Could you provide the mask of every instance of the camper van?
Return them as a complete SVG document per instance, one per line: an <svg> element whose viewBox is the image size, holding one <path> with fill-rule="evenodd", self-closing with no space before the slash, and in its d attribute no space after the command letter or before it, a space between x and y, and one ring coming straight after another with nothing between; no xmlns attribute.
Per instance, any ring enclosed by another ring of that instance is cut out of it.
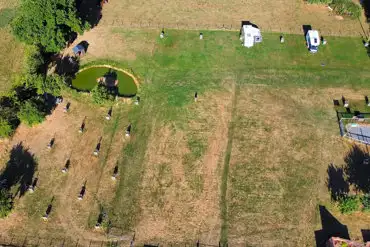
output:
<svg viewBox="0 0 370 247"><path fill-rule="evenodd" d="M316 53L318 51L318 47L320 44L320 38L319 34L317 30L309 30L306 34L306 42L308 50L312 53Z"/></svg>

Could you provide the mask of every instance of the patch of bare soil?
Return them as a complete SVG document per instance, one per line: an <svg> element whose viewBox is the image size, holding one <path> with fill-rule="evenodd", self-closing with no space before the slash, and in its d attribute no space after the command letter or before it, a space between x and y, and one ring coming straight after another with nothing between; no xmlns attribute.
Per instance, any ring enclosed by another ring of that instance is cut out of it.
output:
<svg viewBox="0 0 370 247"><path fill-rule="evenodd" d="M190 115L198 117L191 119L185 129L179 129L175 125L171 126L155 123L155 130L151 136L146 159L146 167L142 186L141 207L143 211L140 222L136 228L137 238L141 242L159 240L163 242L180 242L200 240L200 242L216 244L220 236L220 224L219 189L221 176L218 168L222 164L227 143L227 130L231 115L231 92L225 93L209 93L203 96L188 109ZM191 133L197 133L206 138L207 147L203 156L198 160L194 161L197 165L202 181L203 189L198 193L191 188L189 179L186 175L186 170L184 156L190 151L186 144Z"/></svg>
<svg viewBox="0 0 370 247"><path fill-rule="evenodd" d="M155 39L145 39L141 41L134 40L136 41L131 40L129 36L124 38L120 33L113 28L108 26L100 26L100 25L78 37L68 48L64 50L64 56L69 55L73 55L72 48L78 44L83 41L87 41L89 45L88 46L86 56L85 54L83 58L85 62L92 61L98 59L104 59L115 60L113 59L135 60L137 56L137 52L150 52L155 44Z"/></svg>

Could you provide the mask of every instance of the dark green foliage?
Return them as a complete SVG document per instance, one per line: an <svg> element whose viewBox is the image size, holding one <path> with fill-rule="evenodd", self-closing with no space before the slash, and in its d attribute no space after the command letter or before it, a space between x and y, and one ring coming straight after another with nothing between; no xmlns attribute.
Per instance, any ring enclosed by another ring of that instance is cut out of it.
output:
<svg viewBox="0 0 370 247"><path fill-rule="evenodd" d="M92 96L94 103L99 104L103 104L107 102L107 101L111 101L114 100L114 96L110 93L106 86L105 86L101 84L97 84L91 91Z"/></svg>
<svg viewBox="0 0 370 247"><path fill-rule="evenodd" d="M363 207L363 211L370 211L370 195L368 194L365 195L361 198L361 202Z"/></svg>
<svg viewBox="0 0 370 247"><path fill-rule="evenodd" d="M2 138L10 136L13 131L13 129L9 122L6 120L2 118L0 118L0 138Z"/></svg>
<svg viewBox="0 0 370 247"><path fill-rule="evenodd" d="M88 24L83 24L77 16L75 4L75 0L22 0L21 5L14 20L11 23L14 34L22 41L31 45L39 45L43 47L46 52L59 52L65 45L68 39L73 32L82 33L88 26Z"/></svg>
<svg viewBox="0 0 370 247"><path fill-rule="evenodd" d="M46 114L41 111L40 110L34 102L30 101L26 101L23 105L21 105L20 109L17 115L18 115L18 117L21 121L29 126L32 126L36 124L41 123L44 119L45 115Z"/></svg>
<svg viewBox="0 0 370 247"><path fill-rule="evenodd" d="M8 216L12 208L12 198L10 193L8 193L8 191L4 189L0 189L0 218L4 218L4 217Z"/></svg>
<svg viewBox="0 0 370 247"><path fill-rule="evenodd" d="M6 97L5 96L0 98L0 137L7 137L11 135L14 131L14 130L19 124L19 120L16 114L18 110L18 106L14 100L14 96L11 95Z"/></svg>
<svg viewBox="0 0 370 247"><path fill-rule="evenodd" d="M28 74L34 74L38 73L42 71L44 66L45 66L45 62L43 54L37 46L28 46L25 51L25 73Z"/></svg>
<svg viewBox="0 0 370 247"><path fill-rule="evenodd" d="M358 197L356 196L346 196L342 198L341 198L339 202L339 208L342 214L348 214L356 211L359 209L360 201Z"/></svg>
<svg viewBox="0 0 370 247"><path fill-rule="evenodd" d="M43 82L42 89L44 93L46 93L57 96L60 95L61 91L61 90L65 84L65 79L64 77L53 74L54 75L47 76Z"/></svg>

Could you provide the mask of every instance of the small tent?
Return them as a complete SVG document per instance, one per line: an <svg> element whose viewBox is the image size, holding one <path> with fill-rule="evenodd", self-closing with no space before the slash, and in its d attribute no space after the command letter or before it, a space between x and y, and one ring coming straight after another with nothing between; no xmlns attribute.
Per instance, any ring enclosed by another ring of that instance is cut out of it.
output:
<svg viewBox="0 0 370 247"><path fill-rule="evenodd" d="M75 48L74 46L72 50L75 55L80 56L84 55L86 51L85 47L81 44L76 45Z"/></svg>
<svg viewBox="0 0 370 247"><path fill-rule="evenodd" d="M243 25L241 31L240 41L241 39L243 42L243 46L248 47L248 48L254 46L255 43L259 43L262 42L262 36L260 31L258 27L254 25Z"/></svg>

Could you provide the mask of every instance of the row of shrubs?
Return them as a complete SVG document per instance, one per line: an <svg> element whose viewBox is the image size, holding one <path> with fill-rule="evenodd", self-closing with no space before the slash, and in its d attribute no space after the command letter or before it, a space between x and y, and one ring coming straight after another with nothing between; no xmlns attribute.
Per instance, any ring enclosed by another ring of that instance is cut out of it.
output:
<svg viewBox="0 0 370 247"><path fill-rule="evenodd" d="M366 212L370 212L370 197L369 193L364 195L348 195L341 198L338 202L338 206L341 213L346 214L352 213L360 210Z"/></svg>
<svg viewBox="0 0 370 247"><path fill-rule="evenodd" d="M358 18L361 16L361 12L362 10L361 6L355 3L351 0L307 0L308 3L317 4L328 4L337 14L341 15L345 15L349 16L353 18Z"/></svg>

